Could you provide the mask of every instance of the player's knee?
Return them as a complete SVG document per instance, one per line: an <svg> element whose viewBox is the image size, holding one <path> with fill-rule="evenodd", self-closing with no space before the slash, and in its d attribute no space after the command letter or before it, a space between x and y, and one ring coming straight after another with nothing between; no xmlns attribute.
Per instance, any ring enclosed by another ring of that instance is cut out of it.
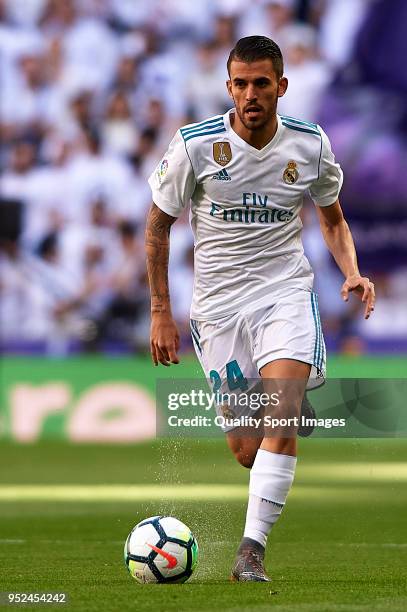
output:
<svg viewBox="0 0 407 612"><path fill-rule="evenodd" d="M253 465L255 459L256 453L243 449L239 449L233 452L237 460L242 466L247 468L250 469Z"/></svg>
<svg viewBox="0 0 407 612"><path fill-rule="evenodd" d="M234 435L229 435L227 438L228 444L231 450L239 464L249 469L253 466L257 451L261 443L261 439L256 439L235 437Z"/></svg>

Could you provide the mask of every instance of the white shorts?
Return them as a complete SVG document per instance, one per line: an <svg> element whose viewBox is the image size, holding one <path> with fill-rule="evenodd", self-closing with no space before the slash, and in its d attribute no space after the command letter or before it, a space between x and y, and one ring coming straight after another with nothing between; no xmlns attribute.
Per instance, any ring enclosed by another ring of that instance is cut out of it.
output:
<svg viewBox="0 0 407 612"><path fill-rule="evenodd" d="M274 304L253 304L250 311L246 310L211 321L201 321L191 320L191 333L195 350L206 377L210 381L213 392L227 393L239 391L239 382L246 379L252 388L259 379L259 373L262 367L271 362L283 358L296 360L307 363L312 366L307 389L316 388L324 383L326 364L326 352L319 315L317 295L313 292L298 290L281 298ZM237 416L242 416L245 412L243 408ZM222 414L220 405L217 414Z"/></svg>

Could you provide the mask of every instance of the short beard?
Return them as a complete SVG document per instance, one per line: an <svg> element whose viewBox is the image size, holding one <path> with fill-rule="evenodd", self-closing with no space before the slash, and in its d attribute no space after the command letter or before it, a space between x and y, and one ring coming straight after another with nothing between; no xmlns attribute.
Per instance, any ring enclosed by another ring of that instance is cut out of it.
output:
<svg viewBox="0 0 407 612"><path fill-rule="evenodd" d="M244 127L250 131L258 131L264 128L267 124L275 115L277 111L277 102L274 107L264 119L262 122L253 126L251 123L249 123L245 120L244 113L240 113L235 103L235 108L240 120Z"/></svg>
<svg viewBox="0 0 407 612"><path fill-rule="evenodd" d="M257 131L263 129L264 127L268 122L269 118L265 118L261 123L257 123L256 125L253 125L253 123L247 123L243 117L239 115L239 117L244 127L250 131Z"/></svg>

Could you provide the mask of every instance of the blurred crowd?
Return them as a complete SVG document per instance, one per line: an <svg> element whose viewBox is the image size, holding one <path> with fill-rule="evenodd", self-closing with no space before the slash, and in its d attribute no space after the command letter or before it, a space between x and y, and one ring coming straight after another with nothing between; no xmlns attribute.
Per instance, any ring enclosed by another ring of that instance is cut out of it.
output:
<svg viewBox="0 0 407 612"><path fill-rule="evenodd" d="M144 223L151 199L147 180L178 126L226 111L232 105L225 89L227 55L239 37L259 33L274 38L282 48L290 88L278 107L282 113L323 124L347 173L351 172L344 208L354 202L361 243L366 238L368 211L380 189L367 198L360 194L360 178L352 179L352 169L365 159L360 139L366 117L380 109L381 87L367 78L354 52L364 25L383 0L202 0L0 0L0 123L2 175L0 179L0 341L3 351L37 350L56 355L75 350L144 350L148 347L149 305L143 249ZM359 328L360 313L341 304L339 293L341 280L321 239L311 205L304 207L304 244L316 272L322 312L329 341L338 349L360 351L376 338L407 337L406 307L407 288L404 262L390 268L372 264L367 271L376 276L383 296L369 330ZM372 169L383 166L381 151L394 155L377 209L386 211L387 200L405 224L405 194L401 188L396 204L387 187L394 180L406 150L392 135L399 133L396 117L407 116L396 87L385 85L392 94L386 118L378 111L379 143L374 138L375 124L370 124L371 159L364 182L371 186ZM174 312L186 347L193 273L193 245L187 217L173 226L170 265L170 287ZM369 48L366 41L360 56Z"/></svg>

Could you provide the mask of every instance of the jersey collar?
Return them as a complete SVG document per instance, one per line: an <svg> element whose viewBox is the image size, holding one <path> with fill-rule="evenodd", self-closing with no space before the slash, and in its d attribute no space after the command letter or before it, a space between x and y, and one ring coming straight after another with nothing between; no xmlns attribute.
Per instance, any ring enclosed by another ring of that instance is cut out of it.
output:
<svg viewBox="0 0 407 612"><path fill-rule="evenodd" d="M235 112L234 107L224 114L224 120L228 135L234 143L260 159L264 158L268 154L270 150L274 148L280 139L282 131L282 122L280 117L277 113L277 129L273 138L260 150L254 147L248 143L237 134L232 127L230 121L230 114Z"/></svg>

